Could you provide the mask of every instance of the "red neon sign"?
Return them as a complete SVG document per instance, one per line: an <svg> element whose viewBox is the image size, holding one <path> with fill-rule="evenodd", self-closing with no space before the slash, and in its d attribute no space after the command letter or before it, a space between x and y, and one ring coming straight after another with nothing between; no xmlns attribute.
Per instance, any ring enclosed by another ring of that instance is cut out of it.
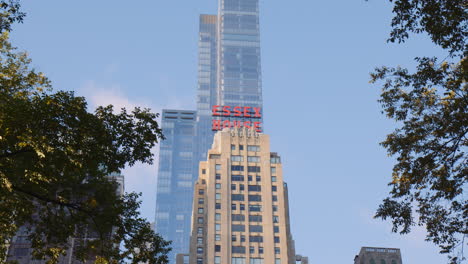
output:
<svg viewBox="0 0 468 264"><path fill-rule="evenodd" d="M261 118L261 107L237 106L234 107L230 106L226 106L214 105L212 108L212 117L226 117L249 118L257 119ZM248 121L242 120L236 121L216 119L212 119L212 130L215 131L221 130L225 128L241 128L239 127L254 128L257 132L261 132L261 121Z"/></svg>

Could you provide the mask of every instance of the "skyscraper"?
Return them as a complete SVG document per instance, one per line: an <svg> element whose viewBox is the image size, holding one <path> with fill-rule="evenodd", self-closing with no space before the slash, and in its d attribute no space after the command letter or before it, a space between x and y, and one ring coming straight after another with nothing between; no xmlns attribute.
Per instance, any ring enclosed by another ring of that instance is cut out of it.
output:
<svg viewBox="0 0 468 264"><path fill-rule="evenodd" d="M20 227L10 242L8 251L6 261L11 262L15 262L19 264L46 264L49 259L41 260L33 259L32 254L33 250L32 243L29 239L30 229L34 229L34 225L28 224ZM77 247L80 243L84 243L86 241L91 241L99 238L99 234L92 228L87 228L76 230L76 236L68 238L67 246L68 248L65 253L65 255L60 255L58 263L61 264L91 264L95 262L95 255L90 254L88 259L84 262L77 259L76 255ZM107 178L117 183L116 193L120 196L124 195L125 186L124 185L124 177L122 174L113 172L108 175ZM41 211L43 208L38 207ZM0 263L3 263L1 259Z"/></svg>
<svg viewBox="0 0 468 264"><path fill-rule="evenodd" d="M195 124L195 133L187 137L193 138L190 144L187 139L179 139L177 135L186 135L187 131L179 133L180 126L173 120L165 118L165 113L172 112L182 113L184 110L163 110L162 127L164 135L171 138L169 142L162 141L160 145L161 150L159 164L157 188L155 230L168 240L172 240L172 251L169 256L171 263L175 263L175 254L189 251L190 223L193 188L193 184L197 177L198 167L198 162L206 159L206 154L213 142L213 123L212 110L214 106L220 106L221 111L223 106L236 107L246 107L247 116L255 110L259 113L262 105L259 25L259 0L219 0L218 15L200 15L199 38L197 102L196 120L189 121L191 127ZM237 121L254 126L252 119L261 124L261 118L243 117L231 115L226 122ZM194 167L180 164L182 151L187 155L188 150L181 150L182 140L190 147L192 154L191 158L184 157L183 162L187 164L193 161ZM192 185L188 185L189 173L192 177ZM184 172L179 171L179 166L184 166Z"/></svg>
<svg viewBox="0 0 468 264"><path fill-rule="evenodd" d="M216 133L213 146L208 152L208 159L200 163L199 170L199 177L195 185L195 190L192 214L192 231L190 247L190 264L247 264L288 264L295 263L296 258L290 228L288 197L287 185L283 180L281 160L277 153L270 152L270 144L268 135L258 133L251 129L242 128L227 130Z"/></svg>
<svg viewBox="0 0 468 264"><path fill-rule="evenodd" d="M355 256L354 260L354 264L402 264L402 259L400 249L396 248L386 248L366 247L362 247L358 255Z"/></svg>
<svg viewBox="0 0 468 264"><path fill-rule="evenodd" d="M196 172L197 168L196 134L196 112L185 110L163 110L161 127L166 138L160 144L158 178L157 185L155 225L155 229L165 240L172 240L172 250L169 255L170 262L175 262L175 254L188 251L190 227L191 204L193 193L193 183L197 176Z"/></svg>

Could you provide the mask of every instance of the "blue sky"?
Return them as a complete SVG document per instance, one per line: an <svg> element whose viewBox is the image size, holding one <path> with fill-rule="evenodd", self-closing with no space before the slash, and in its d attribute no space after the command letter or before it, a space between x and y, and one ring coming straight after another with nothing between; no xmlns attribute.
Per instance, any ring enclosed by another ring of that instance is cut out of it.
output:
<svg viewBox="0 0 468 264"><path fill-rule="evenodd" d="M439 255L436 247L424 241L425 229L417 226L410 235L402 236L391 233L390 223L372 219L377 206L387 193L393 160L378 143L397 125L383 116L377 100L380 90L379 85L369 85L369 74L375 66L388 65L413 67L413 57L444 54L424 36L418 36L401 45L385 43L390 30L391 6L385 1L343 0L325 1L295 0L291 1L261 0L261 29L265 132L271 135L272 150L282 155L285 178L289 185L292 228L297 252L309 256L310 263L352 263L361 246L401 247L404 263L440 264L446 262L446 257ZM92 0L71 1L49 0L38 1L24 0L23 7L27 14L24 24L16 25L11 35L13 44L29 52L35 67L51 78L55 89L74 90L79 95L87 96L91 108L112 103L117 106L148 106L158 113L163 108L194 109L197 78L197 39L199 14L216 13L217 0L180 1L140 0L130 1L112 0ZM154 221L156 166L137 165L125 170L127 191L143 192L142 214L150 220Z"/></svg>

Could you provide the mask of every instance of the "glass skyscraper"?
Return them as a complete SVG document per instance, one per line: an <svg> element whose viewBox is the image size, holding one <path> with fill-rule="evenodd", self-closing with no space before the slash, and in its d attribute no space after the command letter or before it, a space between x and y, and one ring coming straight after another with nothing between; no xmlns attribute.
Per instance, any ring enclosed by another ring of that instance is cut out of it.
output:
<svg viewBox="0 0 468 264"><path fill-rule="evenodd" d="M197 177L196 173L198 166L198 161L196 157L196 112L185 110L163 110L162 117L162 129L166 139L160 142L159 161L156 201L155 229L165 240L172 240L172 250L169 256L172 263L175 263L175 254L186 251L189 241L189 235L191 222L191 204L193 193L193 182Z"/></svg>
<svg viewBox="0 0 468 264"><path fill-rule="evenodd" d="M234 106L262 107L259 17L259 0L219 0L218 15L200 15L199 38L197 102L197 111L171 110L163 110L162 123L163 132L167 139L161 142L157 188L155 230L167 240L172 240L172 251L169 257L171 263L175 263L175 254L189 252L190 226L193 186L198 176L198 166L199 162L206 159L207 152L212 146L214 133L212 129L212 109L213 105ZM193 119L188 119L183 113L192 113Z"/></svg>

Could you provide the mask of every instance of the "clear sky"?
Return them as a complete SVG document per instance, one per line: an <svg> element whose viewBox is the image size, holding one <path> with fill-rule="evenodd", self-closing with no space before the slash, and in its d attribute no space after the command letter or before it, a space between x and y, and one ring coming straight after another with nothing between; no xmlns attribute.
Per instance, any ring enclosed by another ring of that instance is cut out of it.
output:
<svg viewBox="0 0 468 264"><path fill-rule="evenodd" d="M311 264L352 263L361 246L394 247L401 248L404 264L438 264L446 262L446 257L439 255L436 247L424 241L425 233L424 228L416 227L410 235L391 234L391 223L371 218L379 203L389 190L387 184L390 180L393 161L378 143L397 125L383 116L377 100L380 90L379 86L369 84L369 74L375 66L388 65L414 66L412 57L442 54L426 37L417 37L402 45L388 44L386 40L390 31L391 5L384 0L341 0L327 1L293 0L289 1L261 0L261 34L265 132L271 135L272 150L278 152L282 157L285 179L288 183L290 194L290 212L297 253L308 255ZM198 15L216 13L217 0L152 1L90 0L73 1L53 0L22 0L27 16L23 24L15 25L12 34L13 44L29 52L35 67L51 78L55 89L75 90L78 95L86 96L91 106L111 104L118 106L148 106L158 113L163 108L195 109L195 98L197 79L197 49ZM142 215L154 222L156 166L137 165L124 171L126 178L126 191L143 192Z"/></svg>

